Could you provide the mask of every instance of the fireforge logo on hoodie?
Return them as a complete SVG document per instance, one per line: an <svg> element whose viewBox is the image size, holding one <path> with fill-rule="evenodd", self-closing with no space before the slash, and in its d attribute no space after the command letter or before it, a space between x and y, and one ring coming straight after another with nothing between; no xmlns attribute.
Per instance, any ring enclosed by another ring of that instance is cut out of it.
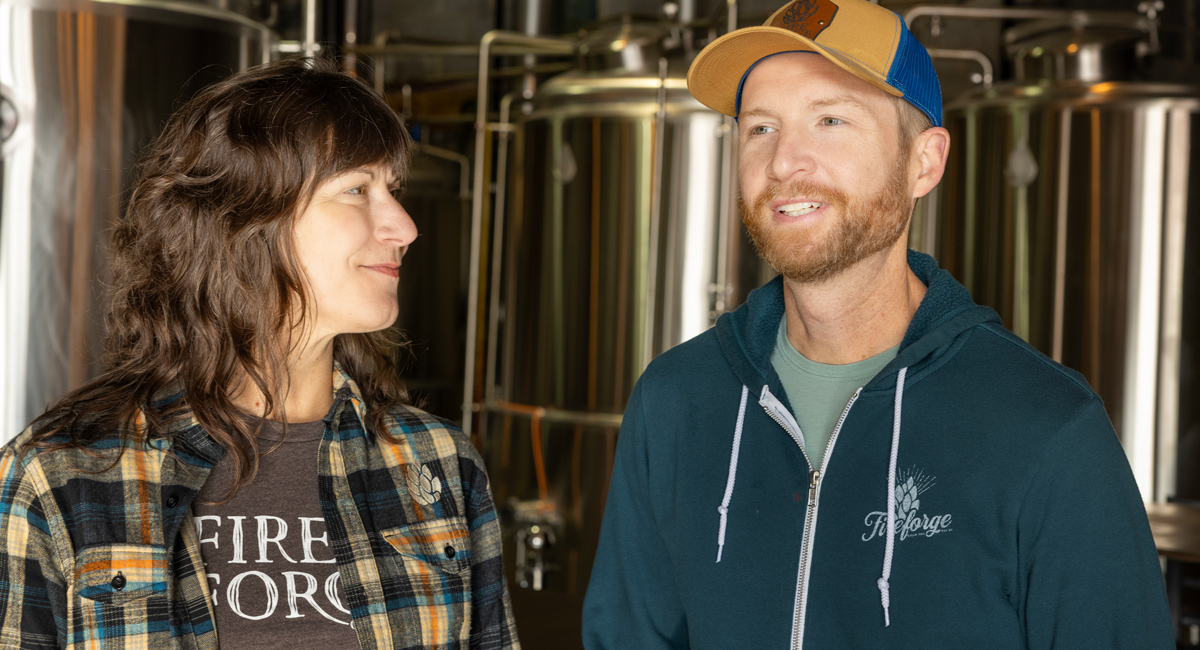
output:
<svg viewBox="0 0 1200 650"><path fill-rule="evenodd" d="M928 476L915 466L898 472L895 496L895 516L896 538L901 541L911 537L931 537L951 531L952 514L929 515L920 512L920 496L935 485L936 477ZM886 537L887 519L887 511L873 511L866 516L864 523L869 530L861 536L863 541Z"/></svg>

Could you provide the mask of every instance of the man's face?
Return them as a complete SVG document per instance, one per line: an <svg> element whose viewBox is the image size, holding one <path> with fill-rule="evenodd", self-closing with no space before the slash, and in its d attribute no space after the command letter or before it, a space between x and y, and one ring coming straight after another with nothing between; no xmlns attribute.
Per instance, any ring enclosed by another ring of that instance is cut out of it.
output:
<svg viewBox="0 0 1200 650"><path fill-rule="evenodd" d="M739 122L741 202L743 220L759 252L792 282L818 282L830 279L864 259L892 247L906 232L913 202L907 151L901 156L898 115L892 99L881 90L837 67L821 55L810 53L780 54L758 63L744 84Z"/></svg>

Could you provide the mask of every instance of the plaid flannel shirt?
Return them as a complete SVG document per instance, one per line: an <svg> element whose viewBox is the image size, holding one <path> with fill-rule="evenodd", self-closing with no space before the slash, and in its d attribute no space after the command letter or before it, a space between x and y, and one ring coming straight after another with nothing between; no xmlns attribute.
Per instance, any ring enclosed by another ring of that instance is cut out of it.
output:
<svg viewBox="0 0 1200 650"><path fill-rule="evenodd" d="M143 446L111 435L87 450L24 451L20 447L33 433L29 428L3 448L0 469L0 648L218 649L212 603L190 505L224 450L187 414L172 419ZM463 433L444 421L407 406L390 413L389 429L399 442L388 445L365 428L365 408L355 382L335 367L335 402L328 415L318 463L320 503L360 646L365 650L482 649L519 648L503 573L500 530L482 460ZM181 397L177 394L152 405L157 409Z"/></svg>

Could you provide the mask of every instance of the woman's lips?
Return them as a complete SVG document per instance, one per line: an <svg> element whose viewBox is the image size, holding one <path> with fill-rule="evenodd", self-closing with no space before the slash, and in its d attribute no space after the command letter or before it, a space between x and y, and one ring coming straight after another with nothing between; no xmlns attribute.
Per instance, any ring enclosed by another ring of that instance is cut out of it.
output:
<svg viewBox="0 0 1200 650"><path fill-rule="evenodd" d="M399 274L399 265L382 264L384 265L370 265L363 267L394 278L398 278Z"/></svg>

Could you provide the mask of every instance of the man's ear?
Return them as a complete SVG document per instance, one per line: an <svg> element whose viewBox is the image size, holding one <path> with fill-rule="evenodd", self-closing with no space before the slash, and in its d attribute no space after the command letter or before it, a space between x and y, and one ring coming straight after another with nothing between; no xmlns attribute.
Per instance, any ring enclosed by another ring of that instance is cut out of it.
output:
<svg viewBox="0 0 1200 650"><path fill-rule="evenodd" d="M950 144L949 132L943 127L931 127L918 135L914 141L910 166L910 173L915 173L916 177L913 183L912 198L917 199L929 193L942 179L947 161Z"/></svg>

